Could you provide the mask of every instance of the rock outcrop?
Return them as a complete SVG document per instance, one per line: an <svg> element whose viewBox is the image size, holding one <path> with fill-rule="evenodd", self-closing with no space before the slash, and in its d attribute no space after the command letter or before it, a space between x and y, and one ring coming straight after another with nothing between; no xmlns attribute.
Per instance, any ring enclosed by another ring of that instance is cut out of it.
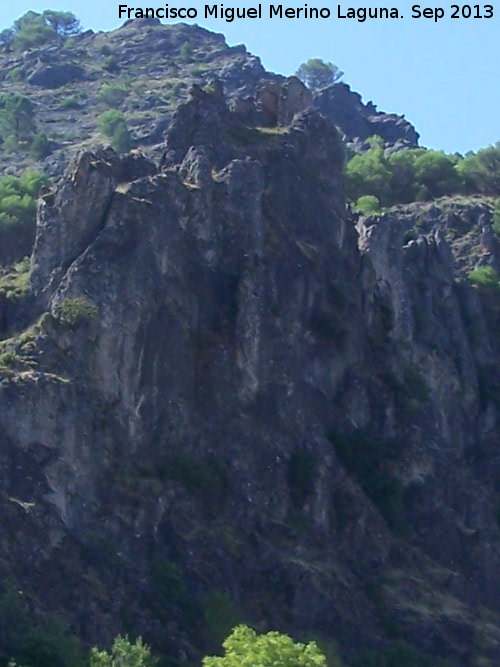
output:
<svg viewBox="0 0 500 667"><path fill-rule="evenodd" d="M419 136L414 127L402 116L377 111L375 105L370 102L364 105L359 94L351 90L347 84L337 83L316 93L314 97L315 107L341 129L345 136L347 141L352 142L356 145L374 135L379 135L384 141L387 147L397 144L399 148L408 147L417 147Z"/></svg>
<svg viewBox="0 0 500 667"><path fill-rule="evenodd" d="M497 404L484 380L495 376L498 353L476 289L457 280L454 258L443 235L435 231L406 242L410 221L396 212L355 222L344 202L342 187L343 148L338 132L326 118L294 101L283 128L248 127L216 91L193 90L190 100L177 111L166 139L165 157L158 171L142 158L120 158L111 152L80 155L56 191L41 204L32 263L32 319L29 328L2 344L16 359L1 371L0 390L3 478L1 539L10 545L0 560L4 580L22 592L35 612L63 610L77 634L87 642L104 643L120 631L139 634L172 659L193 661L210 646L207 599L231 609L231 620L337 641L348 658L364 647L385 647L396 634L423 652L469 665L471 656L494 666L500 659L500 531L495 518L495 446L498 436Z"/></svg>

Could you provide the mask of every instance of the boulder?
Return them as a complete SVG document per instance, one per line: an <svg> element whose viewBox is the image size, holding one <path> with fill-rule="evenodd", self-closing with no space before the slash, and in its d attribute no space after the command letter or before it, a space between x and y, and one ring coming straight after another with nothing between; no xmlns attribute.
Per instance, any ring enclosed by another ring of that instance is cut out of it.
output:
<svg viewBox="0 0 500 667"><path fill-rule="evenodd" d="M84 80L86 76L85 70L80 66L70 63L65 64L44 66L40 67L36 70L28 77L27 81L32 85L47 89L53 89L61 87L68 84Z"/></svg>

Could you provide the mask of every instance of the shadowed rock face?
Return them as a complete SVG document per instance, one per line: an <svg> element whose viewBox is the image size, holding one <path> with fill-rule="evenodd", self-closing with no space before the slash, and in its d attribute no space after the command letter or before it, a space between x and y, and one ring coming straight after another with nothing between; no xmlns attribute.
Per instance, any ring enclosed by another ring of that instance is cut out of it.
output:
<svg viewBox="0 0 500 667"><path fill-rule="evenodd" d="M316 108L331 120L331 122L341 129L345 136L347 141L352 142L358 140L363 141L374 135L379 135L388 146L398 145L400 147L417 147L419 136L412 124L407 121L404 117L389 113L379 112L373 103L364 104L359 94L351 90L347 84L337 83L316 93L314 97L314 103Z"/></svg>
<svg viewBox="0 0 500 667"><path fill-rule="evenodd" d="M36 243L32 258L33 324L24 339L11 342L21 359L3 373L0 385L3 481L1 537L12 545L0 562L4 576L21 587L36 611L61 608L84 640L103 643L119 631L140 634L166 654L193 658L211 646L202 618L206 595L223 592L236 608L238 619L304 636L336 637L348 656L363 646L384 646L396 631L420 650L452 656L465 665L471 651L498 661L499 530L494 517L494 464L485 466L498 436L496 404L480 390L485 368L494 375L494 348L476 291L454 281L454 258L441 235L433 233L403 245L403 234L410 223L396 214L353 222L342 196L343 151L336 129L312 110L295 116L290 126L271 130L249 127L229 111L222 96L203 92L178 109L167 138L162 168L107 152L80 155L58 188L40 207Z"/></svg>

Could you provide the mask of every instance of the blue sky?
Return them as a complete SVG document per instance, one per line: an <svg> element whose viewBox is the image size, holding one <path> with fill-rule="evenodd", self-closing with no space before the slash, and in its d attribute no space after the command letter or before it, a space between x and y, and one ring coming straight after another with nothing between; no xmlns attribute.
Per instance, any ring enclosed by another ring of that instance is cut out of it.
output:
<svg viewBox="0 0 500 667"><path fill-rule="evenodd" d="M429 1L420 7L440 6L445 10L445 18L436 22L432 19L412 18L412 3L393 0L394 4L383 3L370 5L396 7L403 18L365 20L363 24L356 19L337 19L337 5L330 0L309 0L308 6L329 7L334 19L267 19L269 2L262 2L264 19L239 19L230 24L221 19L204 19L203 4L197 0L172 1L167 4L171 6L194 7L198 9L197 24L224 34L231 45L244 43L250 51L259 56L267 69L291 75L303 61L313 56L336 62L345 73L344 80L361 94L365 102L371 100L382 110L404 114L415 125L421 136L421 144L449 152L475 150L500 140L500 88L498 84L500 55L499 21L500 5L493 6L499 15L488 19L464 18L450 19L451 5L437 0L433 6ZM47 8L73 11L80 19L85 29L108 30L118 27L122 22L118 17L118 5L124 0L20 0L3 6L0 16L1 28L9 26L14 19L31 9L37 12ZM164 0L131 0L131 7L164 7ZM252 7L258 4L249 0L235 4L225 1L224 6ZM340 2L343 15L348 7L367 6L357 2ZM297 2L283 6L296 7L305 5Z"/></svg>

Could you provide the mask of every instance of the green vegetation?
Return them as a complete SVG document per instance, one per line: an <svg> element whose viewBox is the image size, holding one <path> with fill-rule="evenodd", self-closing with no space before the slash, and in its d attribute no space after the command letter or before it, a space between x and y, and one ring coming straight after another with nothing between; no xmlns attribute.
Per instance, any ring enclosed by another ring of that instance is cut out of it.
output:
<svg viewBox="0 0 500 667"><path fill-rule="evenodd" d="M187 41L182 44L180 48L179 53L181 60L185 62L189 62L192 58L193 48L190 42Z"/></svg>
<svg viewBox="0 0 500 667"><path fill-rule="evenodd" d="M353 209L367 215L378 212L375 208L376 200L384 207L413 202L431 200L445 195L468 194L476 193L486 195L497 194L500 188L500 142L495 145L464 157L457 154L447 155L443 152L418 148L408 149L385 155L382 140L378 137L372 137L367 142L371 147L367 152L353 156L347 163L345 173L347 196L355 203ZM500 204L496 214L496 231L500 234Z"/></svg>
<svg viewBox="0 0 500 667"><path fill-rule="evenodd" d="M155 589L157 593L160 597L163 605L170 604L176 604L181 605L186 600L187 592L187 588L185 580L181 570L170 560L166 558L157 558L153 563L151 567L151 578L154 583Z"/></svg>
<svg viewBox="0 0 500 667"><path fill-rule="evenodd" d="M117 57L113 55L110 55L104 58L103 65L102 64L103 69L109 72L114 72L118 71L119 67L118 66L118 61Z"/></svg>
<svg viewBox="0 0 500 667"><path fill-rule="evenodd" d="M349 434L330 432L327 437L333 446L337 456L347 471L355 477L365 493L378 508L390 527L397 532L404 532L404 522L402 500L403 485L394 475L391 470L391 463L396 460L401 445L396 440L381 440L368 431L359 430Z"/></svg>
<svg viewBox="0 0 500 667"><path fill-rule="evenodd" d="M71 95L64 99L60 102L60 107L63 109L79 109L81 105L79 100L77 96L73 95Z"/></svg>
<svg viewBox="0 0 500 667"><path fill-rule="evenodd" d="M29 275L30 267L30 261L27 256L25 259L15 264L0 275L0 296L10 301L16 301L23 297L30 289Z"/></svg>
<svg viewBox="0 0 500 667"><path fill-rule="evenodd" d="M360 197L352 207L353 211L359 212L364 215L375 215L380 213L381 211L380 203L377 197L373 195L364 195Z"/></svg>
<svg viewBox="0 0 500 667"><path fill-rule="evenodd" d="M366 196L376 198L381 206L385 207L417 201L431 200L447 195L478 193L488 195L497 194L500 188L500 143L464 157L457 154L447 155L442 152L422 148L401 150L386 156L380 137L372 137L367 142L371 147L367 152L355 155L348 161L345 172L347 196L355 203L353 209L368 215L375 203L375 199L365 200ZM500 220L500 206L496 218ZM500 221L496 228L500 233Z"/></svg>
<svg viewBox="0 0 500 667"><path fill-rule="evenodd" d="M183 452L178 452L168 462L162 472L163 476L176 481L183 485L188 492L199 497L203 502L203 506L209 511L215 511L222 507L229 485L229 478L227 464L216 458L201 459Z"/></svg>
<svg viewBox="0 0 500 667"><path fill-rule="evenodd" d="M132 644L127 637L117 636L114 641L110 653L103 650L102 651L94 647L91 651L90 663L90 667L152 667L157 664L157 660L151 656L151 649L143 642L141 637L137 638Z"/></svg>
<svg viewBox="0 0 500 667"><path fill-rule="evenodd" d="M221 657L204 657L203 662L203 667L326 667L326 657L322 654L317 645L313 642L307 644L297 643L287 636L278 632L271 632L261 635L257 634L254 630L245 625L241 625L236 627L223 643L225 654Z"/></svg>
<svg viewBox="0 0 500 667"><path fill-rule="evenodd" d="M22 51L66 38L81 31L80 22L71 12L50 10L46 10L42 13L29 11L14 22L12 27L0 32L0 47L11 49L17 51Z"/></svg>
<svg viewBox="0 0 500 667"><path fill-rule="evenodd" d="M234 602L227 594L222 591L214 591L204 596L202 601L203 615L207 632L209 636L216 644L220 644L233 627L237 625L240 620L240 615Z"/></svg>
<svg viewBox="0 0 500 667"><path fill-rule="evenodd" d="M296 72L296 76L303 81L303 83L314 90L317 90L331 85L340 80L344 74L339 67L331 62L326 62L319 58L313 58L301 64Z"/></svg>
<svg viewBox="0 0 500 667"><path fill-rule="evenodd" d="M500 278L494 269L490 266L483 266L479 268L469 272L467 276L469 281L480 289L480 290L494 294L500 295Z"/></svg>
<svg viewBox="0 0 500 667"><path fill-rule="evenodd" d="M98 93L98 97L99 101L104 103L110 107L115 108L121 105L129 93L128 88L117 83L112 84L103 86Z"/></svg>
<svg viewBox="0 0 500 667"><path fill-rule="evenodd" d="M49 179L39 172L28 170L21 177L17 177L8 175L0 179L0 234L3 228L13 225L18 225L27 226L34 229L35 225L36 203L36 199L40 190L43 185L48 185Z"/></svg>
<svg viewBox="0 0 500 667"><path fill-rule="evenodd" d="M13 137L16 143L27 142L31 137L34 132L34 119L35 113L33 104L27 97L17 94L10 94L8 95L0 95L0 137L4 143L8 138Z"/></svg>
<svg viewBox="0 0 500 667"><path fill-rule="evenodd" d="M7 664L9 659L13 658L25 667L84 667L88 663L80 642L64 621L54 614L48 613L34 617L18 586L12 586L3 592L0 598L0 625L2 629L0 655L0 664Z"/></svg>
<svg viewBox="0 0 500 667"><path fill-rule="evenodd" d="M130 150L131 142L130 134L126 126L125 117L123 114L115 109L110 109L100 116L98 128L100 132L110 138L112 147L118 152L125 152Z"/></svg>
<svg viewBox="0 0 500 667"><path fill-rule="evenodd" d="M52 150L51 143L45 134L41 132L41 134L36 135L31 144L30 153L34 159L40 160L46 157L51 154Z"/></svg>
<svg viewBox="0 0 500 667"><path fill-rule="evenodd" d="M111 144L114 150L118 153L125 153L131 150L131 137L129 132L125 124L121 122L115 129L112 137Z"/></svg>
<svg viewBox="0 0 500 667"><path fill-rule="evenodd" d="M89 322L96 318L98 313L98 309L96 305L85 296L66 299L57 307L57 316L61 322L70 327L74 327L83 322Z"/></svg>

